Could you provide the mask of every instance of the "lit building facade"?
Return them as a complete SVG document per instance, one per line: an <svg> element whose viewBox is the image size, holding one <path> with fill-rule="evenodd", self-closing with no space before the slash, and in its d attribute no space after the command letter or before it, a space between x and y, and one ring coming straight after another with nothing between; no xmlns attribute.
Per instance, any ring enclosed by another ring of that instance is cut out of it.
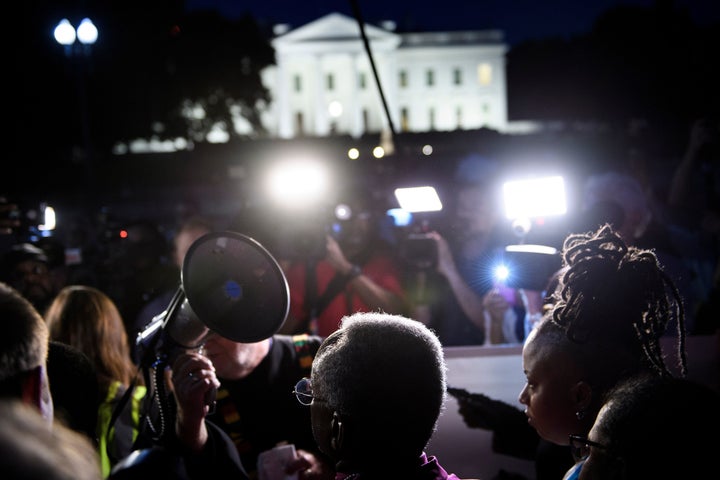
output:
<svg viewBox="0 0 720 480"><path fill-rule="evenodd" d="M273 136L290 139L305 136L350 135L355 137L389 130L387 110L396 132L413 132L471 130L485 127L503 132L508 127L505 67L506 46L501 32L496 30L416 33L396 33L392 30L366 24L365 29L375 69L365 49L357 20L338 13L331 13L315 21L275 37L272 41L276 54L276 64L263 71L263 83L271 91L272 102L263 116L263 123ZM382 96L377 86L375 71L382 87Z"/></svg>

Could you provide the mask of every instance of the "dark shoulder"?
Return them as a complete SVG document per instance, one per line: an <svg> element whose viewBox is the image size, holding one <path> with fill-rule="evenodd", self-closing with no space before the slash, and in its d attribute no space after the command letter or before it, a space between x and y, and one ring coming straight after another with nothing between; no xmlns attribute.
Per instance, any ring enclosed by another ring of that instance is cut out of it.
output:
<svg viewBox="0 0 720 480"><path fill-rule="evenodd" d="M88 434L91 439L95 437L97 407L102 396L96 370L89 358L79 349L63 343L51 340L49 343L47 363L47 373L56 417L62 419L72 428Z"/></svg>
<svg viewBox="0 0 720 480"><path fill-rule="evenodd" d="M322 342L322 337L304 334L297 335L277 335L273 337L273 345L271 353L273 363L282 365L287 370L292 371L294 375L302 377L309 377L313 360Z"/></svg>
<svg viewBox="0 0 720 480"><path fill-rule="evenodd" d="M294 335L279 335L273 336L273 349L278 349L293 356L297 356L309 352L313 355L316 353L323 340L321 336L304 334Z"/></svg>

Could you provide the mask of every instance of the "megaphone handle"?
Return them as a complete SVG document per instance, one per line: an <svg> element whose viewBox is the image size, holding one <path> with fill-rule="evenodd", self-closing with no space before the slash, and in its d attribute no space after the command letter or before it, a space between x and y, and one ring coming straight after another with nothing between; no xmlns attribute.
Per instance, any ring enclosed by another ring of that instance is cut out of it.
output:
<svg viewBox="0 0 720 480"><path fill-rule="evenodd" d="M215 413L217 390L216 388L212 388L206 392L205 397L205 403L209 408L208 415Z"/></svg>

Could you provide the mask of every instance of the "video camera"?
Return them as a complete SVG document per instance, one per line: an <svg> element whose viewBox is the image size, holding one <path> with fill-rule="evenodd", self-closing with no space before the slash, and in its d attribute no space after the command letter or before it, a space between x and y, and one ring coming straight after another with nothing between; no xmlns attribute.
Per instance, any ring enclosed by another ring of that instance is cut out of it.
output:
<svg viewBox="0 0 720 480"><path fill-rule="evenodd" d="M430 230L430 220L433 214L442 211L442 203L434 187L430 186L420 186L418 187L410 187L396 188L394 194L401 208L387 212L394 218L395 226L402 230L401 237L399 241L399 254L401 259L412 268L423 269L435 268L438 258L437 245L434 239L426 233Z"/></svg>
<svg viewBox="0 0 720 480"><path fill-rule="evenodd" d="M497 266L494 272L495 280L511 288L540 291L545 290L550 279L561 267L562 261L560 253L553 247L542 245L517 244L506 246L503 252L503 259L502 264Z"/></svg>
<svg viewBox="0 0 720 480"><path fill-rule="evenodd" d="M344 242L348 233L348 222L355 214L347 204L338 204L332 209L319 209L317 213L310 213L282 218L279 229L274 235L276 239L275 247L279 257L286 259L295 259L320 260L326 256L326 238L329 234L340 243Z"/></svg>
<svg viewBox="0 0 720 480"><path fill-rule="evenodd" d="M518 244L516 245L507 245L502 252L502 263L497 265L493 270L493 283L501 283L511 288L543 291L552 275L561 268L561 258L559 253L555 248L543 245L530 245ZM438 258L436 241L425 233L411 233L401 245L400 253L405 262L418 269L430 269L436 266Z"/></svg>
<svg viewBox="0 0 720 480"><path fill-rule="evenodd" d="M435 240L426 233L418 232L413 232L408 235L401 241L400 248L400 256L405 263L412 267L419 269L433 269L437 264L438 258L437 245Z"/></svg>

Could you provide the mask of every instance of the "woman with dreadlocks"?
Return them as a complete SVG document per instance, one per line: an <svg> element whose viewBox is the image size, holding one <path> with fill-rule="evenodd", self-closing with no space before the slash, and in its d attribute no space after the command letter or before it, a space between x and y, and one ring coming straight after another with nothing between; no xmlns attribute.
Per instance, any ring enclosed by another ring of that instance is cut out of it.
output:
<svg viewBox="0 0 720 480"><path fill-rule="evenodd" d="M519 396L529 423L543 439L558 445L570 445L570 435L587 436L608 391L621 380L638 374L651 372L661 376L671 376L677 371L684 377L686 369L684 310L678 290L665 272L652 251L629 246L606 224L594 233L568 235L563 246L563 270L552 300L553 305L529 335L523 347L522 359L526 383ZM661 346L661 337L671 334L673 325L678 357L676 365L667 365ZM576 479L584 459L576 458L576 464L565 475L565 479Z"/></svg>

